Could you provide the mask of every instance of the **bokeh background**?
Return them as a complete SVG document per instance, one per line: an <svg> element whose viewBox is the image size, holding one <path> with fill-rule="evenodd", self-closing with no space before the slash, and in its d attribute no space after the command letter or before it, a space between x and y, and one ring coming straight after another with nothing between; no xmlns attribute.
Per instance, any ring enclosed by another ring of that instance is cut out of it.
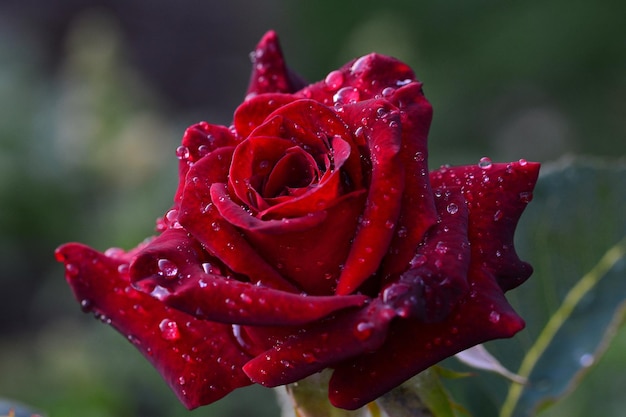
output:
<svg viewBox="0 0 626 417"><path fill-rule="evenodd" d="M102 250L112 246L130 248L153 232L155 219L168 209L177 182L175 151L185 127L199 120L227 125L247 86L250 64L248 55L266 29L278 30L289 66L313 82L350 59L374 51L398 57L413 66L436 110L430 137L430 165L474 163L485 154L495 160L525 159L546 162L571 154L614 158L626 155L626 3L618 1L547 0L442 2L325 0L293 2L288 0L211 2L202 0L133 2L122 0L0 0L0 397L21 401L51 416L271 416L279 415L272 392L258 387L247 388L217 403L188 414L152 369L123 337L81 312L64 281L62 266L54 262L53 249L65 241L81 241ZM598 405L625 400L593 382L585 385L585 393L568 399L563 409L581 416L596 414ZM603 370L623 365L624 330L589 379L603 381Z"/></svg>

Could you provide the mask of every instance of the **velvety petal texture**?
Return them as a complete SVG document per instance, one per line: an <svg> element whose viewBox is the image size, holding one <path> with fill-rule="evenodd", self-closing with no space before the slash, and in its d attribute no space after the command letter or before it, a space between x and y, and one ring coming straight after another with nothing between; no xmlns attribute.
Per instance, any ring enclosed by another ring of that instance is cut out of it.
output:
<svg viewBox="0 0 626 417"><path fill-rule="evenodd" d="M478 164L428 171L427 137L433 112L411 68L396 59L373 53L352 61L313 84L307 84L286 66L276 34L268 31L251 55L253 70L247 94L228 127L201 122L187 129L175 153L179 161L179 180L172 207L157 222L157 235L129 251L110 249L102 253L78 243L67 244L57 249L57 259L65 264L67 280L82 307L121 332L152 363L189 409L213 402L235 389L255 382L269 387L292 383L326 368L334 369L328 396L335 406L355 410L442 359L487 340L512 336L524 325L503 294L526 281L533 269L518 258L512 243L517 222L531 198L540 164L528 162L494 163L484 157Z"/></svg>

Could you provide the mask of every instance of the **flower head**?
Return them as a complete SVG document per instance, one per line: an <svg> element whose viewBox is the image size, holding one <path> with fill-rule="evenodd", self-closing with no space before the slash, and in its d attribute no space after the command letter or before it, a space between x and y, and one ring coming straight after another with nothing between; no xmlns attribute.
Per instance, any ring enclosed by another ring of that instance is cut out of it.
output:
<svg viewBox="0 0 626 417"><path fill-rule="evenodd" d="M66 244L57 250L58 259L65 263L67 279L81 305L124 334L153 363L185 405L191 408L215 401L234 389L255 382L270 387L294 382L326 368L334 368L329 389L330 402L341 408L358 408L440 360L489 339L513 336L524 324L504 298L504 292L521 284L533 270L514 253L513 234L519 217L531 198L540 165L524 161L449 167L427 172L427 137L432 111L411 68L396 59L376 54L365 55L328 74L323 81L308 85L286 67L275 33L266 33L253 54L253 71L246 99L236 110L232 127L200 123L188 128L177 151L180 179L173 206L158 222L159 235L128 252L116 249L101 253L80 244Z"/></svg>

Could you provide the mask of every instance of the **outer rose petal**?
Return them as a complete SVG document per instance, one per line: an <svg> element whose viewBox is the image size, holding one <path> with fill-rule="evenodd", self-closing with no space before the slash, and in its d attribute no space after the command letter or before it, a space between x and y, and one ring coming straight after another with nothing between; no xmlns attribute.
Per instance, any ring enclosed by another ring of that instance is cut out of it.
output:
<svg viewBox="0 0 626 417"><path fill-rule="evenodd" d="M257 356L244 366L244 371L255 382L271 387L291 383L352 357L378 349L385 339L390 321L395 315L393 308L386 306L378 301L360 310L343 312L334 317L311 324L275 343L273 348Z"/></svg>
<svg viewBox="0 0 626 417"><path fill-rule="evenodd" d="M405 190L402 196L401 211L395 230L394 236L382 266L382 273L383 277L401 272L413 255L414 248L422 241L427 230L436 222L437 218L428 172L427 154L427 136L432 116L432 107L423 94L420 82L412 82L396 90L389 96L389 100L401 110L402 142L400 157L405 168Z"/></svg>
<svg viewBox="0 0 626 417"><path fill-rule="evenodd" d="M352 101L358 101L381 97L386 97L387 88L395 89L407 84L415 79L412 69L406 64L394 58L373 53L349 62L338 70L333 71L322 81L310 85L297 92L298 96L312 99L328 106L332 106L336 103L347 104Z"/></svg>
<svg viewBox="0 0 626 417"><path fill-rule="evenodd" d="M515 251L513 238L517 223L525 207L532 198L532 192L538 176L540 164L523 161L519 162L491 164L482 168L476 165L442 169L432 172L430 176L434 188L442 191L460 189L467 200L470 211L469 235L472 246L472 256L477 256L484 267L494 274L503 291L507 291L521 284L531 275L532 269L530 265L520 260Z"/></svg>
<svg viewBox="0 0 626 417"><path fill-rule="evenodd" d="M356 234L337 286L337 295L345 295L354 291L379 268L380 264L388 249L401 208L400 204L404 185L404 168L400 159L401 131L398 111L392 108L389 103L383 100L373 100L346 106L343 111L344 120L356 131L363 123L367 126L363 131L372 165L372 170L366 205Z"/></svg>
<svg viewBox="0 0 626 417"><path fill-rule="evenodd" d="M337 407L349 409L356 409L375 399L420 372L444 359L470 347L492 339L510 337L523 328L524 323L515 313L507 302L492 276L484 274L481 269L473 266L470 271L472 291L460 301L455 311L445 320L439 323L427 324L415 319L394 321L390 329L385 344L378 350L370 354L365 354L337 365L329 384L329 396L331 403ZM248 373L247 365L244 370Z"/></svg>
<svg viewBox="0 0 626 417"><path fill-rule="evenodd" d="M469 291L468 274L470 262L470 244L468 238L468 211L463 196L459 193L440 193L436 200L440 218L437 224L431 228L424 242L416 249L414 257L409 264L409 269L405 271L383 290L382 298L385 303L393 306L401 317L418 319L425 322L436 322L446 319L459 301Z"/></svg>
<svg viewBox="0 0 626 417"><path fill-rule="evenodd" d="M80 244L67 244L57 249L56 258L66 264L66 278L83 309L93 311L96 316L112 326L122 334L152 363L185 406L191 409L217 400L237 388L252 383L240 368L250 359L246 353L242 352L234 341L231 326L199 320L194 317L168 307L146 294L136 291L130 286L127 259L108 257Z"/></svg>
<svg viewBox="0 0 626 417"><path fill-rule="evenodd" d="M368 298L361 295L341 297L331 296L321 297L309 296L281 291L259 286L233 278L205 272L206 262L214 262L183 229L169 229L152 241L137 254L130 268L131 279L134 285L164 303L199 318L231 324L249 324L269 326L280 325L299 325L320 319L338 310L362 306ZM212 268L216 272L220 271L219 265ZM162 265L166 264L167 268L164 273Z"/></svg>
<svg viewBox="0 0 626 417"><path fill-rule="evenodd" d="M202 122L187 128L183 136L181 145L176 152L179 159L179 185L174 198L175 203L179 203L184 189L186 175L192 165L201 158L218 149L235 146L238 142L234 135L226 127L209 124L205 122Z"/></svg>
<svg viewBox="0 0 626 417"><path fill-rule="evenodd" d="M289 70L285 64L284 60L277 36L274 31L269 31L263 37L251 55L253 62L253 69L248 90L247 97L252 97L257 94L268 93L288 93L296 91L305 86L307 84L298 76Z"/></svg>

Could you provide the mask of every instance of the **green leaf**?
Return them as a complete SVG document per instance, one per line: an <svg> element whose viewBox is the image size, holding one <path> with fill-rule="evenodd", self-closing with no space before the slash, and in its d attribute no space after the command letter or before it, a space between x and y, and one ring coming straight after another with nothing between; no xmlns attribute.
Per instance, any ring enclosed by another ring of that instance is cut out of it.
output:
<svg viewBox="0 0 626 417"><path fill-rule="evenodd" d="M519 227L519 251L534 264L536 273L513 297L521 314L529 319L529 332L538 334L523 360L518 374L529 379L526 386L511 385L500 417L520 417L533 415L573 390L587 371L595 364L610 342L623 319L626 305L626 192L626 167L622 164L613 165L587 161L571 161L558 167L548 168L540 179L535 192L535 198ZM546 321L543 317L549 317L542 328L538 328L537 323Z"/></svg>
<svg viewBox="0 0 626 417"><path fill-rule="evenodd" d="M455 406L440 380L437 367L431 367L412 378L400 386L379 398L377 402L382 409L390 416L397 417L456 417Z"/></svg>

